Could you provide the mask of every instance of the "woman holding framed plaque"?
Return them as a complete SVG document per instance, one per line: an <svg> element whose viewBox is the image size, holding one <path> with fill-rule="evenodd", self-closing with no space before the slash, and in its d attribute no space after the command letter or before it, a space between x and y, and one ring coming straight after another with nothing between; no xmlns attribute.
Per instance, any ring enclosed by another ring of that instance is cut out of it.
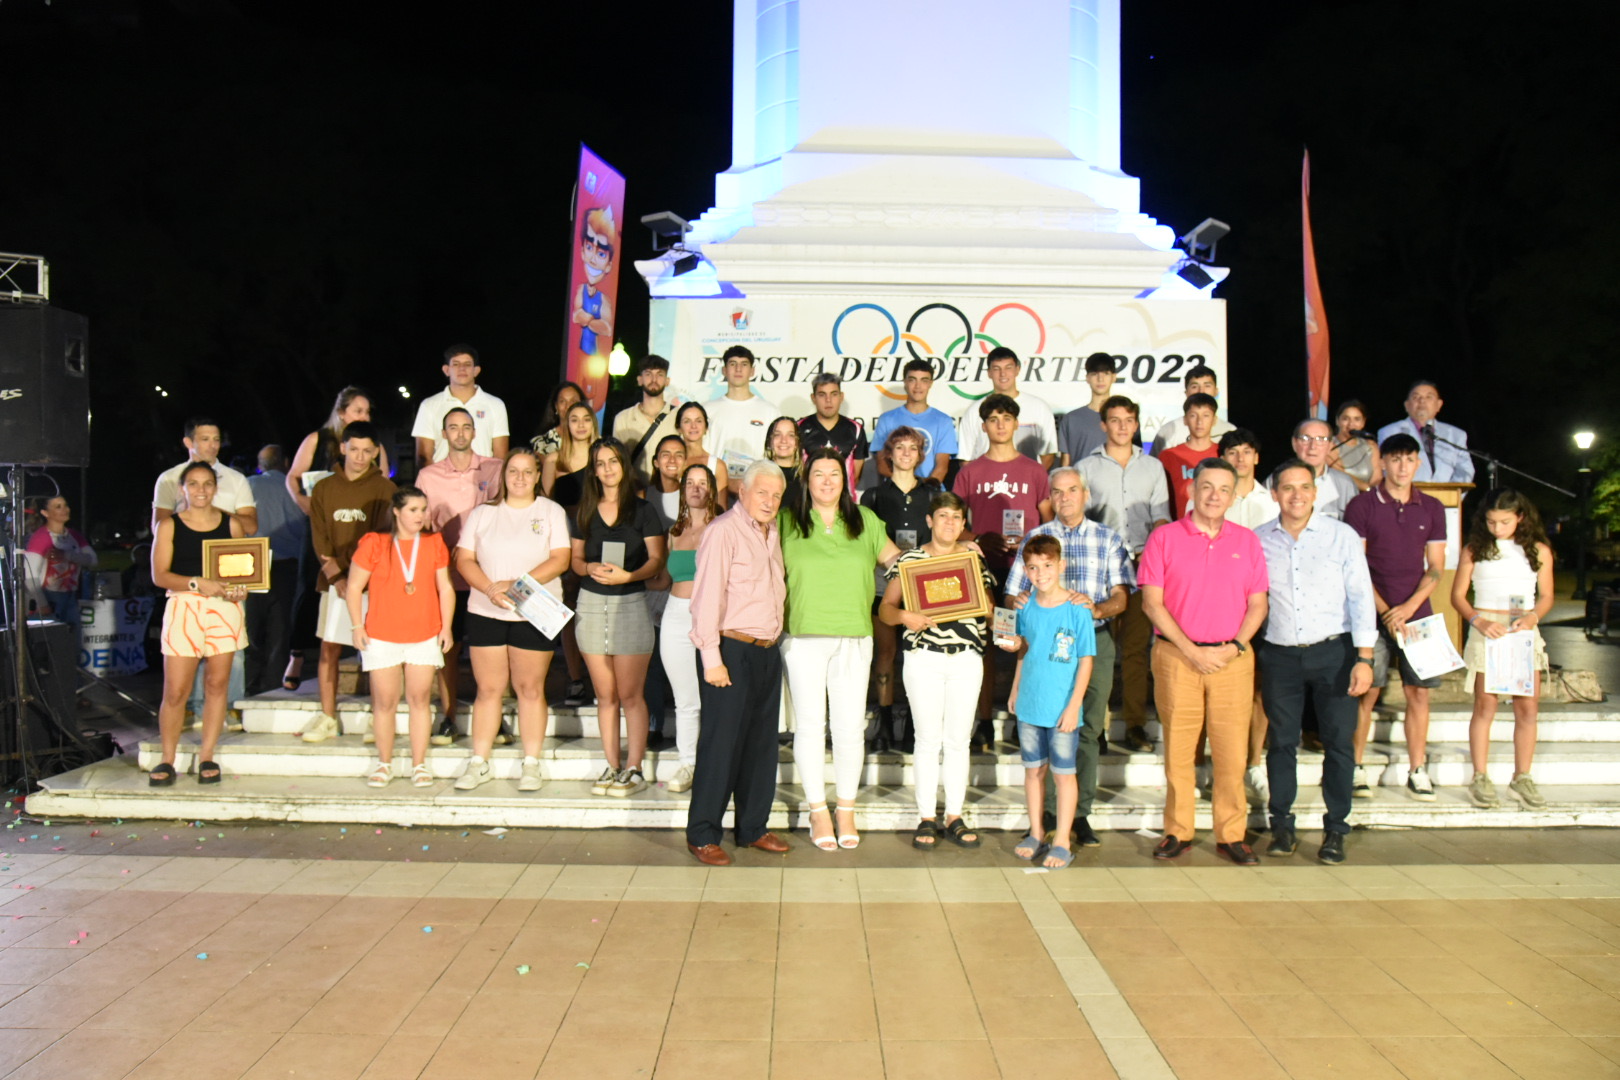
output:
<svg viewBox="0 0 1620 1080"><path fill-rule="evenodd" d="M362 536L349 567L346 601L353 628L353 642L370 677L373 734L380 760L366 781L370 787L385 787L391 780L398 705L402 691L408 706L412 785L427 788L435 781L425 761L431 733L431 697L444 654L450 648L455 599L449 576L449 554L441 536L423 531L428 519L428 499L420 489L403 485L392 494L390 525ZM362 592L370 591L370 605L362 614Z"/></svg>
<svg viewBox="0 0 1620 1080"><path fill-rule="evenodd" d="M959 495L941 491L932 497L927 520L932 539L903 553L890 570L879 613L885 625L904 628L905 662L903 670L915 740L915 794L920 820L911 842L922 851L935 848L942 831L938 825L936 797L942 779L945 796L945 837L961 847L977 848L981 839L964 825L962 814L969 775L971 731L984 667L981 659L987 643L986 617L997 584L973 549L958 543L967 522L968 506Z"/></svg>
<svg viewBox="0 0 1620 1080"><path fill-rule="evenodd" d="M796 717L794 751L810 812L810 839L821 850L859 846L854 810L865 752L865 709L873 648L871 610L875 591L874 568L891 563L900 552L874 511L856 506L850 496L844 461L836 448L824 447L810 454L804 467L804 487L799 503L780 512L779 525L787 581L786 630L782 654ZM825 741L831 727L837 807L836 831L826 803Z"/></svg>
<svg viewBox="0 0 1620 1080"><path fill-rule="evenodd" d="M508 590L525 573L562 602L562 574L567 570L571 552L566 514L562 507L538 493L541 463L533 448L523 447L508 452L495 500L474 508L462 530L455 553L457 570L470 586L465 637L477 686L471 726L472 757L454 786L460 791L474 790L492 776L489 761L501 722L505 690L510 681L517 705L518 732L524 753L518 791L538 791L542 788L539 760L546 729L545 679L559 640L544 635L516 611Z"/></svg>
<svg viewBox="0 0 1620 1080"><path fill-rule="evenodd" d="M219 783L223 775L212 755L224 726L232 653L247 647L242 605L247 595L245 586L228 586L204 564L204 541L237 539L243 535L239 519L212 506L218 483L211 464L198 461L184 468L179 479L185 498L185 508L159 522L152 548L152 582L167 591L161 634L161 651L164 658L164 686L159 715L162 761L149 773L150 786L170 786L177 779L174 764L186 708L199 664L204 666L204 697L197 771L199 784Z"/></svg>

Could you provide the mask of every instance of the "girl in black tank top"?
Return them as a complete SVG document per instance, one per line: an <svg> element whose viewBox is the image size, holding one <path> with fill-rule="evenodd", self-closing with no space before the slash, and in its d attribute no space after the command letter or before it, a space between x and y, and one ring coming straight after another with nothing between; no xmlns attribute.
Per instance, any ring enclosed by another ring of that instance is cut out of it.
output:
<svg viewBox="0 0 1620 1080"><path fill-rule="evenodd" d="M210 531L197 531L188 526L180 516L175 516L172 520L174 524L173 552L169 568L171 572L189 577L200 577L203 573L203 541L213 539L231 539L231 517L221 512L218 525Z"/></svg>

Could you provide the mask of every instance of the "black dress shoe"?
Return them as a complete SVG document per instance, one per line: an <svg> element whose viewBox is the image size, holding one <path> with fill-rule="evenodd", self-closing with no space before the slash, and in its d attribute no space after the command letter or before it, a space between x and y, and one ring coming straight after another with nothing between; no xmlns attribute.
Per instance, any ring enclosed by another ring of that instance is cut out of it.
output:
<svg viewBox="0 0 1620 1080"><path fill-rule="evenodd" d="M1288 857L1293 855L1297 849L1297 838L1294 830L1290 828L1278 828L1273 830L1272 838L1266 850L1267 855L1271 857Z"/></svg>
<svg viewBox="0 0 1620 1080"><path fill-rule="evenodd" d="M1248 843L1242 841L1230 843L1217 843L1217 850L1231 859L1235 864L1243 866L1254 866L1259 864L1259 858Z"/></svg>
<svg viewBox="0 0 1620 1080"><path fill-rule="evenodd" d="M1131 752L1152 752L1154 748L1154 742L1148 737L1145 727L1137 726L1127 728L1126 744Z"/></svg>
<svg viewBox="0 0 1620 1080"><path fill-rule="evenodd" d="M988 719L981 719L976 724L971 741L972 749L979 752L992 753L995 749L995 737L992 722Z"/></svg>
<svg viewBox="0 0 1620 1080"><path fill-rule="evenodd" d="M1192 845L1192 841L1183 841L1172 835L1166 835L1157 846L1152 854L1154 858L1160 860L1168 860L1173 859L1186 852Z"/></svg>
<svg viewBox="0 0 1620 1080"><path fill-rule="evenodd" d="M1101 843L1100 839L1090 826L1086 817L1079 817L1075 819L1074 832L1077 845L1086 848L1099 847Z"/></svg>
<svg viewBox="0 0 1620 1080"><path fill-rule="evenodd" d="M1329 832L1326 835L1317 855L1318 860L1325 863L1339 864L1345 862L1345 835L1340 833Z"/></svg>

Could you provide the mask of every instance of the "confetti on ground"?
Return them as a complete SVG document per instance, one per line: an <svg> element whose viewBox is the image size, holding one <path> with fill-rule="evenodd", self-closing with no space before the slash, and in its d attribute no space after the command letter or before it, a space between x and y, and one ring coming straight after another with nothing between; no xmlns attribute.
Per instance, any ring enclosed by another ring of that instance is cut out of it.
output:
<svg viewBox="0 0 1620 1080"><path fill-rule="evenodd" d="M424 933L428 933L429 934L433 933L433 926L424 926L422 929Z"/></svg>
<svg viewBox="0 0 1620 1080"><path fill-rule="evenodd" d="M516 966L516 973L521 976L528 974L531 970L530 965L524 964Z"/></svg>
<svg viewBox="0 0 1620 1080"><path fill-rule="evenodd" d="M89 937L89 932L86 930L80 930L78 935L81 939Z"/></svg>
<svg viewBox="0 0 1620 1080"><path fill-rule="evenodd" d="M122 874L129 874L131 870L127 869L123 869L119 871Z"/></svg>
<svg viewBox="0 0 1620 1080"><path fill-rule="evenodd" d="M508 830L503 827L496 827L488 830L483 830L484 834L498 837L504 835Z"/></svg>
<svg viewBox="0 0 1620 1080"><path fill-rule="evenodd" d="M205 961L209 958L209 954L205 952L201 952L196 955L196 959Z"/></svg>
<svg viewBox="0 0 1620 1080"><path fill-rule="evenodd" d="M576 968L584 968L588 970L591 966L586 962L580 962L576 963Z"/></svg>

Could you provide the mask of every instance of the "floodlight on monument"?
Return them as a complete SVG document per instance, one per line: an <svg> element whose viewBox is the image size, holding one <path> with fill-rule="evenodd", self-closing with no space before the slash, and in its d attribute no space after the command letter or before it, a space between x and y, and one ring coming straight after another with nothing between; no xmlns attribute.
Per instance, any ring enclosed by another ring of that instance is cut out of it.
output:
<svg viewBox="0 0 1620 1080"><path fill-rule="evenodd" d="M692 226L684 219L672 212L664 211L642 216L639 221L653 232L653 252L659 253L675 248L682 247L685 236L692 231Z"/></svg>
<svg viewBox="0 0 1620 1080"><path fill-rule="evenodd" d="M1213 218L1207 218L1202 222L1177 240L1188 253L1189 257L1201 263L1211 263L1215 261L1217 242L1230 233L1230 225Z"/></svg>
<svg viewBox="0 0 1620 1080"><path fill-rule="evenodd" d="M676 259L672 265L673 276L681 276L689 273L699 268L703 261L702 256L696 253L688 253Z"/></svg>
<svg viewBox="0 0 1620 1080"><path fill-rule="evenodd" d="M608 369L611 376L623 376L629 372L631 364L631 358L622 343L615 343L608 358Z"/></svg>
<svg viewBox="0 0 1620 1080"><path fill-rule="evenodd" d="M1589 451L1595 442L1595 433L1591 431L1587 430L1574 433L1573 438L1577 448L1583 451Z"/></svg>
<svg viewBox="0 0 1620 1080"><path fill-rule="evenodd" d="M1212 285L1215 279L1191 257L1183 260L1176 270L1176 275L1197 289L1202 290Z"/></svg>

